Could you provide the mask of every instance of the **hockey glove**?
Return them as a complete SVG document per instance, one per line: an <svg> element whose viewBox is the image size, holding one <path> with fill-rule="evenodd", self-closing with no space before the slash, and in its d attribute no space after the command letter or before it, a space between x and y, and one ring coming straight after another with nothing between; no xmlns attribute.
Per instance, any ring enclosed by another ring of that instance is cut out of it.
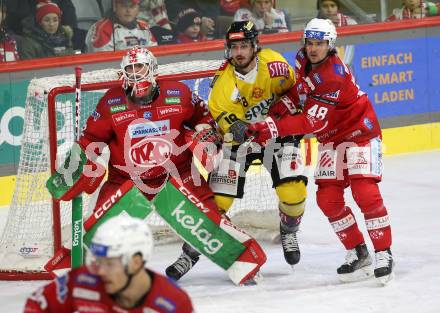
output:
<svg viewBox="0 0 440 313"><path fill-rule="evenodd" d="M275 120L277 120L288 114L294 114L301 111L300 110L300 109L293 101L288 95L284 95L274 104L270 107L268 114L268 116L272 117Z"/></svg>
<svg viewBox="0 0 440 313"><path fill-rule="evenodd" d="M221 137L214 128L207 124L200 124L195 127L196 131L192 134L189 140L190 144L190 149L195 157L201 162L206 171L210 172L217 167L220 160L221 159L220 150L222 142L222 138Z"/></svg>
<svg viewBox="0 0 440 313"><path fill-rule="evenodd" d="M69 201L82 192L90 194L94 192L98 188L104 177L106 172L104 166L96 162L92 162L87 156L86 153L78 143L74 143L71 150L62 167L61 167L50 177L46 183L47 188L54 198L58 200Z"/></svg>
<svg viewBox="0 0 440 313"><path fill-rule="evenodd" d="M253 141L258 143L263 146L266 145L267 141L271 139L279 136L278 129L275 122L271 117L267 117L264 122L259 122L249 125L246 134L249 137L253 136Z"/></svg>
<svg viewBox="0 0 440 313"><path fill-rule="evenodd" d="M233 137L233 141L234 141L241 144L242 143L246 140L247 137L246 137L245 133L249 124L241 120L237 120L230 126L229 131L232 135Z"/></svg>
<svg viewBox="0 0 440 313"><path fill-rule="evenodd" d="M308 77L304 78L305 77L301 77L295 84L293 87L294 89L298 94L299 95L303 94L304 95L308 95L315 90L315 87L311 81Z"/></svg>

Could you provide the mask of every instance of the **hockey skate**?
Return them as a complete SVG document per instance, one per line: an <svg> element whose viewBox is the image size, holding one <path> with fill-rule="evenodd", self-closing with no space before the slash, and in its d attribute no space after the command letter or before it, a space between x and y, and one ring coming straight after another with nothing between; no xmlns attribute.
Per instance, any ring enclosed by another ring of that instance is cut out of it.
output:
<svg viewBox="0 0 440 313"><path fill-rule="evenodd" d="M288 231L284 230L282 226L280 226L280 238L283 250L284 256L285 259L288 264L292 266L298 263L300 259L300 252L298 244L297 235L297 231Z"/></svg>
<svg viewBox="0 0 440 313"><path fill-rule="evenodd" d="M166 268L166 275L176 281L177 281L183 276L198 262L200 254L190 246L186 242L183 246L183 252L175 262Z"/></svg>
<svg viewBox="0 0 440 313"><path fill-rule="evenodd" d="M379 282L383 285L385 285L394 278L394 273L393 271L394 263L391 251L390 249L389 249L381 251L377 251L375 254L376 263L375 264L374 275Z"/></svg>
<svg viewBox="0 0 440 313"><path fill-rule="evenodd" d="M364 242L353 249L347 251L346 262L340 266L337 270L339 277L342 282L351 282L364 280L370 278L373 274L372 263L372 259Z"/></svg>

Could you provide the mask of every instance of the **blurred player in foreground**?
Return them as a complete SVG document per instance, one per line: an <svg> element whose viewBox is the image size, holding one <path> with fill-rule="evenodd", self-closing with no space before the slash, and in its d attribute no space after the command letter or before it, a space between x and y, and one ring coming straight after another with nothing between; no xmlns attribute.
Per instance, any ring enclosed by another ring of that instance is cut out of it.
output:
<svg viewBox="0 0 440 313"><path fill-rule="evenodd" d="M94 235L91 245L86 257L86 265L71 271L67 274L58 278L34 292L27 300L24 311L26 313L60 313L89 312L116 313L125 312L129 313L160 312L190 313L194 311L191 301L187 293L165 277L145 267L152 255L153 247L153 236L149 228L144 221L125 215L119 215L104 222Z"/></svg>

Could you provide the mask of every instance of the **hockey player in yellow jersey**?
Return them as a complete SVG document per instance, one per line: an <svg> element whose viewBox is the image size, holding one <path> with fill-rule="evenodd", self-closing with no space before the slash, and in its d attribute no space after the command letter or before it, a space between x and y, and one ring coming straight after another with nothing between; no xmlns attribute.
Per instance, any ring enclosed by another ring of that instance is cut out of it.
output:
<svg viewBox="0 0 440 313"><path fill-rule="evenodd" d="M211 84L212 89L208 101L209 111L217 123L226 144L229 140L230 149L223 149L224 157L217 169L212 172L209 177L209 183L215 194L215 200L219 208L227 212L235 198L242 198L244 193L245 175L251 163L257 160L261 160L266 169L270 172L279 201L280 225L280 237L286 262L292 266L298 263L300 259L300 252L298 244L297 233L305 207L307 178L301 174L302 163L299 151L299 138L290 137L278 138L264 148L260 146L250 146L245 137L245 131L249 123L264 120L271 105L278 101L282 95L292 88L295 82L294 71L282 55L270 49L260 49L258 39L258 33L252 22L248 21L233 22L226 34L225 61L216 73Z"/></svg>

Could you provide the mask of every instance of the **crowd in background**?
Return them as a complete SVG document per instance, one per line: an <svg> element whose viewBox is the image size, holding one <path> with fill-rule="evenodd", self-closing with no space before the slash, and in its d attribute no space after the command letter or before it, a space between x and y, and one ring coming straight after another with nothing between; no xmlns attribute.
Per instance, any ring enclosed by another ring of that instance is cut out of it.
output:
<svg viewBox="0 0 440 313"><path fill-rule="evenodd" d="M261 34L271 34L296 30L292 25L289 10L276 5L275 0L99 0L0 0L0 62L11 61L105 51L123 50L136 45L150 46L194 42L223 38L231 21L252 20ZM421 0L402 0L402 6L394 9L386 21L391 21L439 15L440 4ZM317 0L317 17L330 19L338 28L359 23L341 4L339 0Z"/></svg>

